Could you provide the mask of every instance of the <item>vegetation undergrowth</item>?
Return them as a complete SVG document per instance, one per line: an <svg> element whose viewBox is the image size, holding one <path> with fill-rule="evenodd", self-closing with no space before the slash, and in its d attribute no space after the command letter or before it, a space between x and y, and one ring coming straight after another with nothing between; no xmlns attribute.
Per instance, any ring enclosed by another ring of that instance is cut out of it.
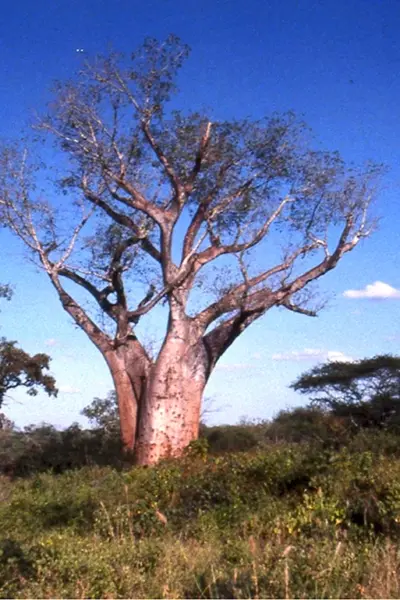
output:
<svg viewBox="0 0 400 600"><path fill-rule="evenodd" d="M34 473L25 478L2 476L0 483L0 597L119 598L232 598L294 597L337 598L399 598L400 591L400 452L393 433L365 430L340 447L313 441L291 442L264 440L248 451L209 453L206 437L193 444L181 460L166 460L155 468L88 466L59 473ZM253 434L263 431L260 425L254 427Z"/></svg>

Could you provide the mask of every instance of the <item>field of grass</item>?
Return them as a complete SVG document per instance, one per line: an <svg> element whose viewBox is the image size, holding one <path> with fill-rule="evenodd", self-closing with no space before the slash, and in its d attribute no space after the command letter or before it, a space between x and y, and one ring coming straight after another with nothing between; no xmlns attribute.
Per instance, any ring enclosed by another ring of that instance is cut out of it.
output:
<svg viewBox="0 0 400 600"><path fill-rule="evenodd" d="M400 440L385 433L365 433L341 448L331 449L309 443L269 443L245 452L208 455L202 439L180 461L167 461L155 468L136 468L86 467L58 474L42 473L14 479L3 476L0 482L0 598L287 598L400 598Z"/></svg>

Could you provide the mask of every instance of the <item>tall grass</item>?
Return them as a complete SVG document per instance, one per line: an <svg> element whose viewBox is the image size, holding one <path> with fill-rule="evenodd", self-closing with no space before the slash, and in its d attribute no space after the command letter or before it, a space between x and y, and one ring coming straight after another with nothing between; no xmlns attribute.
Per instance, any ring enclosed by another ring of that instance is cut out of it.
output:
<svg viewBox="0 0 400 600"><path fill-rule="evenodd" d="M266 444L248 451L207 456L203 442L196 446L180 461L166 461L154 469L138 468L86 467L58 474L40 473L24 478L3 477L0 482L0 597L31 598L149 598L400 598L400 457L391 437L371 432L339 449L303 443Z"/></svg>

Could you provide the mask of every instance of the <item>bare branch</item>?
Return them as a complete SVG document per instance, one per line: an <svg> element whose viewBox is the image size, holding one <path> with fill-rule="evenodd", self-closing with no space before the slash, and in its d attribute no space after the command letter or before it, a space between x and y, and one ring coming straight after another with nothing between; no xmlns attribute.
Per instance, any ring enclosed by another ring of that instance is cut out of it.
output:
<svg viewBox="0 0 400 600"><path fill-rule="evenodd" d="M191 193L197 176L201 169L203 160L209 143L211 132L212 123L209 120L206 126L204 134L201 139L198 152L195 161L195 163L188 179L185 189L186 193Z"/></svg>
<svg viewBox="0 0 400 600"><path fill-rule="evenodd" d="M148 304L154 295L155 291L155 289L154 285L150 285L150 287L148 291L144 297L140 302L136 310L139 311ZM141 314L133 314L137 311L130 311L128 314L128 321L137 324L140 318Z"/></svg>
<svg viewBox="0 0 400 600"><path fill-rule="evenodd" d="M150 146L153 150L164 169L171 183L174 193L173 203L177 209L182 206L185 199L185 189L183 185L172 166L151 132L149 118L144 120L142 120L141 127Z"/></svg>
<svg viewBox="0 0 400 600"><path fill-rule="evenodd" d="M312 245L299 248L284 260L285 261L251 278L245 277L245 281L226 293L222 298L205 309L195 317L199 324L206 328L215 320L225 313L231 312L235 310L251 310L252 303L262 294L267 298L272 298L272 292L269 288L256 292L251 293L256 287L274 275L288 270L297 258L306 252L312 251L315 247Z"/></svg>
<svg viewBox="0 0 400 600"><path fill-rule="evenodd" d="M266 288L250 293L251 289L274 273L283 272L288 269L299 255L309 252L321 245L318 240L313 244L299 249L285 262L235 288L229 292L219 301L211 305L196 317L197 321L205 328L216 319L225 313L237 311L235 315L216 327L208 334L204 338L205 343L212 349L213 360L217 361L220 355L246 327L268 310L274 306L283 306L291 311L315 317L316 311L297 304L291 299L293 295L303 289L309 283L317 279L335 267L343 255L352 250L363 236L368 235L363 229L366 223L362 221L354 236L350 235L354 225L354 216L349 213L334 252L327 256L327 248L324 247L325 256L324 260L286 285L276 290Z"/></svg>
<svg viewBox="0 0 400 600"><path fill-rule="evenodd" d="M160 263L161 261L161 255L159 251L151 242L148 238L147 233L143 233L132 219L127 215L116 211L103 199L88 188L86 183L84 181L83 190L86 198L95 205L100 207L103 211L117 223L129 229L137 236L138 242L140 242L142 248L153 258Z"/></svg>
<svg viewBox="0 0 400 600"><path fill-rule="evenodd" d="M130 195L130 199L125 199L125 204L144 213L150 217L161 227L163 227L167 221L166 215L165 211L145 198L133 184L129 182L124 178L122 178L109 169L104 169L107 176L126 192Z"/></svg>
<svg viewBox="0 0 400 600"><path fill-rule="evenodd" d="M209 361L209 368L211 372L218 360L222 355L251 323L255 321L262 313L253 312L251 315L242 309L240 312L224 321L218 325L203 337L203 342L206 349Z"/></svg>
<svg viewBox="0 0 400 600"><path fill-rule="evenodd" d="M57 262L55 266L58 269L63 266L70 256L73 251L75 244L80 233L83 228L95 210L94 206L91 211L90 211L84 216L79 224L75 228L71 237L70 243L60 259Z"/></svg>
<svg viewBox="0 0 400 600"><path fill-rule="evenodd" d="M185 235L183 246L182 257L184 259L188 255L192 248L195 239L203 223L207 222L208 209L212 202L216 194L217 194L225 176L234 163L231 160L220 168L216 180L216 184L206 197L199 204Z"/></svg>
<svg viewBox="0 0 400 600"><path fill-rule="evenodd" d="M99 291L90 281L80 275L75 271L71 270L67 267L61 267L59 268L57 264L53 266L54 268L54 272L69 279L87 290L97 302L99 305L107 314L109 316L115 320L116 315L115 312L115 306L107 300L108 295L114 292L114 287L110 285Z"/></svg>
<svg viewBox="0 0 400 600"><path fill-rule="evenodd" d="M128 320L131 322L137 322L137 319L147 313L159 303L171 290L174 286L168 285L161 290L156 294L154 296L154 289L150 295L146 295L144 299L141 301L136 309L128 312Z"/></svg>
<svg viewBox="0 0 400 600"><path fill-rule="evenodd" d="M294 201L288 196L281 200L278 206L250 240L246 242L225 245L211 246L199 254L197 261L198 267L205 265L214 260L218 257L225 254L233 254L242 253L254 247L264 239L268 232L273 222L278 218L286 204Z"/></svg>
<svg viewBox="0 0 400 600"><path fill-rule="evenodd" d="M51 269L49 264L45 267L49 275L51 282L56 289L64 309L72 317L75 322L88 336L95 345L104 353L112 349L112 345L111 339L102 331L100 329L81 307L64 289L59 280L57 272Z"/></svg>
<svg viewBox="0 0 400 600"><path fill-rule="evenodd" d="M312 317L316 317L318 313L317 312L316 310L307 309L296 304L287 299L282 302L281 305L282 306L293 312L299 313L308 316Z"/></svg>

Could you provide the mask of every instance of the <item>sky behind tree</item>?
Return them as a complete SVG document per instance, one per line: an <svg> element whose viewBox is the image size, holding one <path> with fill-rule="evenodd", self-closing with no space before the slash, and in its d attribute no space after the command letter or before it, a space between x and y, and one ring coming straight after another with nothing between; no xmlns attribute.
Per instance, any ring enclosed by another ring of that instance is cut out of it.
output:
<svg viewBox="0 0 400 600"><path fill-rule="evenodd" d="M173 105L183 109L205 109L215 119L258 118L276 111L294 110L313 128L316 147L340 151L346 160L360 163L371 158L390 167L375 209L382 217L378 232L342 260L338 268L318 282L321 290L335 296L316 320L275 308L249 328L224 355L205 391L223 409L212 417L215 421L234 422L242 415L265 418L290 405L305 401L286 387L301 373L320 360L370 356L380 353L399 353L400 335L399 221L400 213L400 127L398 118L400 91L400 44L398 40L400 5L394 0L309 1L219 0L151 0L143 3L125 0L65 0L32 2L24 0L18 3L6 2L0 24L0 137L16 138L49 101L52 82L72 77L85 58L113 49L130 53L148 36L164 38L172 31L192 47L192 54L179 75L180 93ZM79 418L79 411L95 396L105 396L113 384L101 357L83 333L75 328L62 308L46 276L24 260L24 249L6 233L1 231L0 281L13 283L16 295L10 304L2 300L1 335L17 340L27 352L47 351L53 358L52 369L61 390L58 399L49 399L44 395L33 399L15 392L5 411L20 425L44 420L64 426ZM156 319L149 333L157 332Z"/></svg>

